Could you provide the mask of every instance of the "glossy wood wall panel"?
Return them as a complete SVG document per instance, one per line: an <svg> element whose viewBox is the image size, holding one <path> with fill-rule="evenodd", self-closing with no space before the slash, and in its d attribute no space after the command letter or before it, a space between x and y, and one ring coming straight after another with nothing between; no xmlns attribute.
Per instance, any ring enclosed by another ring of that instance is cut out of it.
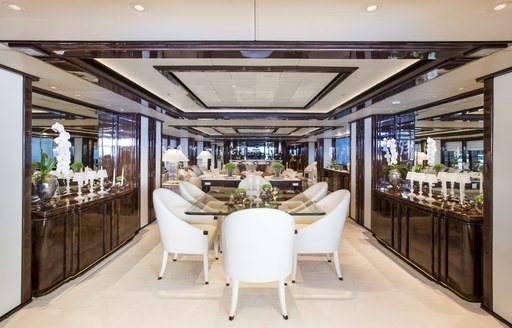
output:
<svg viewBox="0 0 512 328"><path fill-rule="evenodd" d="M364 167L365 163L364 150L365 145L364 141L365 133L364 120L359 120L352 124L356 124L356 136L355 134L356 142L356 194L352 196L352 201L355 201L356 206L355 209L355 216L353 217L357 223L364 226L364 195L365 197L364 188L364 180L365 182L364 174L365 172Z"/></svg>

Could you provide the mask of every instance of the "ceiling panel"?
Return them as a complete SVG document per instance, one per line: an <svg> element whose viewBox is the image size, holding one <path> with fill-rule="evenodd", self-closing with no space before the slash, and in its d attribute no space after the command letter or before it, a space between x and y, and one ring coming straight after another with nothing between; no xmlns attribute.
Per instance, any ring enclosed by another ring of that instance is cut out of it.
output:
<svg viewBox="0 0 512 328"><path fill-rule="evenodd" d="M261 129L253 128L255 129L245 128L239 128L236 130L240 133L245 134L272 134L274 131L274 129Z"/></svg>

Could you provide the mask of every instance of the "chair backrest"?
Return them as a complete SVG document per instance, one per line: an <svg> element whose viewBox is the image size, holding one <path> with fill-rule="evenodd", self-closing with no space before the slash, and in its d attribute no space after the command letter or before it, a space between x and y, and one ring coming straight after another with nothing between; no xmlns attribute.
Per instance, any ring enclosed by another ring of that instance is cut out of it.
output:
<svg viewBox="0 0 512 328"><path fill-rule="evenodd" d="M315 184L310 187L303 192L304 196L305 195L314 202L317 202L324 198L327 194L328 188L328 183L324 181Z"/></svg>
<svg viewBox="0 0 512 328"><path fill-rule="evenodd" d="M276 281L285 277L291 272L294 240L294 220L290 215L280 210L260 208L237 211L227 216L224 221L222 228L223 262L226 275L233 278L248 282L265 282Z"/></svg>
<svg viewBox="0 0 512 328"><path fill-rule="evenodd" d="M240 188L244 188L247 190L255 190L259 191L264 184L270 184L270 181L269 181L262 177L258 175L248 175L247 177L241 180L238 187Z"/></svg>
<svg viewBox="0 0 512 328"><path fill-rule="evenodd" d="M183 208L191 207L189 203L171 190L161 188L153 191L153 202L159 228L161 240L164 249L169 252L176 253L200 254L203 249L203 243L201 239L196 237L201 235L202 231L194 227L180 218L184 212Z"/></svg>
<svg viewBox="0 0 512 328"><path fill-rule="evenodd" d="M338 250L348 212L350 201L350 192L347 190L338 190L319 201L316 205L324 210L328 213L308 226L299 231L300 237L297 242L298 253L330 253Z"/></svg>
<svg viewBox="0 0 512 328"><path fill-rule="evenodd" d="M192 183L190 182L185 181L181 181L179 184L179 191L181 196L191 204L193 204L198 200L205 194L202 190Z"/></svg>

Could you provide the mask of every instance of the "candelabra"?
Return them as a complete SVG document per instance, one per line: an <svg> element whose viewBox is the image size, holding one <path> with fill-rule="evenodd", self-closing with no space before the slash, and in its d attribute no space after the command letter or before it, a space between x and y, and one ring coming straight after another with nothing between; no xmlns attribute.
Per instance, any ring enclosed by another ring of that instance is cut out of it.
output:
<svg viewBox="0 0 512 328"><path fill-rule="evenodd" d="M77 197L74 198L75 200L80 201L84 199L84 198L82 195L82 186L85 180L85 174L82 172L78 172L74 174L73 179L73 180L77 182L78 186L78 193Z"/></svg>

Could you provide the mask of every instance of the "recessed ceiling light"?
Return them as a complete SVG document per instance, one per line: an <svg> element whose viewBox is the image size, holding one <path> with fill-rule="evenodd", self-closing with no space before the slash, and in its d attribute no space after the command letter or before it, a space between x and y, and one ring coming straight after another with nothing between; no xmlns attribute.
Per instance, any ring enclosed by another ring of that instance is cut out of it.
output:
<svg viewBox="0 0 512 328"><path fill-rule="evenodd" d="M506 8L511 5L511 2L506 2L498 4L492 8L494 9L492 10L496 11L500 11Z"/></svg>
<svg viewBox="0 0 512 328"><path fill-rule="evenodd" d="M80 97L82 95L78 94L75 94L75 97Z"/></svg>
<svg viewBox="0 0 512 328"><path fill-rule="evenodd" d="M379 5L377 4L370 4L366 5L363 9L363 12L367 13L371 13L376 11L379 7Z"/></svg>
<svg viewBox="0 0 512 328"><path fill-rule="evenodd" d="M124 109L122 108L120 108L120 111L124 111Z"/></svg>
<svg viewBox="0 0 512 328"><path fill-rule="evenodd" d="M464 90L464 87L460 87L457 89L461 90Z"/></svg>
<svg viewBox="0 0 512 328"><path fill-rule="evenodd" d="M23 8L13 3L9 2L4 2L3 5L15 11L23 11Z"/></svg>
<svg viewBox="0 0 512 328"><path fill-rule="evenodd" d="M144 12L146 10L145 7L138 3L131 3L130 5L135 11L140 12Z"/></svg>
<svg viewBox="0 0 512 328"><path fill-rule="evenodd" d="M397 105L401 103L401 101L399 100L393 100L392 103L393 105Z"/></svg>
<svg viewBox="0 0 512 328"><path fill-rule="evenodd" d="M236 88L236 85L232 85L232 88Z"/></svg>
<svg viewBox="0 0 512 328"><path fill-rule="evenodd" d="M50 86L51 89L57 89L57 87L55 86Z"/></svg>

